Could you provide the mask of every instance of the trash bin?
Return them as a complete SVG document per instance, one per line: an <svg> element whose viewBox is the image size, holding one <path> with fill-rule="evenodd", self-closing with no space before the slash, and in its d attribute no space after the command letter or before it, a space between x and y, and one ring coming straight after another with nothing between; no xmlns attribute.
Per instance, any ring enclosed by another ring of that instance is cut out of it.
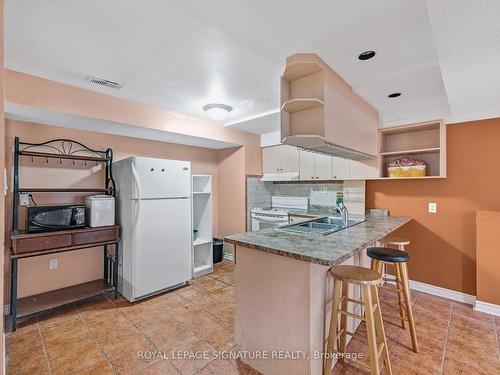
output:
<svg viewBox="0 0 500 375"><path fill-rule="evenodd" d="M223 239L213 238L213 263L217 263L222 261L223 257Z"/></svg>

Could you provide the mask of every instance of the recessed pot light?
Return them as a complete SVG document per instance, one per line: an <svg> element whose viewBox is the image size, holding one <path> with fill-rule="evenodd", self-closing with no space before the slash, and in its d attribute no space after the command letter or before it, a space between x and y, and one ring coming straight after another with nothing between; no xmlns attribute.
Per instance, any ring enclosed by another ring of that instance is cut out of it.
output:
<svg viewBox="0 0 500 375"><path fill-rule="evenodd" d="M395 98L401 96L401 93L399 92L394 92L396 93L392 93L387 96L390 98Z"/></svg>
<svg viewBox="0 0 500 375"><path fill-rule="evenodd" d="M375 51L369 50L361 53L358 57L359 60L367 60L373 58L375 55L376 54Z"/></svg>
<svg viewBox="0 0 500 375"><path fill-rule="evenodd" d="M234 109L230 106L225 104L216 103L212 103L204 106L203 105L203 109L211 119L218 121L224 120L224 119L228 117L229 113Z"/></svg>

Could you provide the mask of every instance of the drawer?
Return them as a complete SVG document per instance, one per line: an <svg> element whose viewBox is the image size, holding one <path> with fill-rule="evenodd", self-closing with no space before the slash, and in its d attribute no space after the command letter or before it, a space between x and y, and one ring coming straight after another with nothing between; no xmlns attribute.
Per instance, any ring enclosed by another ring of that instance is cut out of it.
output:
<svg viewBox="0 0 500 375"><path fill-rule="evenodd" d="M117 229L108 229L106 230L102 230L86 232L76 233L74 235L74 244L75 246L87 244L96 243L115 240L117 239Z"/></svg>
<svg viewBox="0 0 500 375"><path fill-rule="evenodd" d="M16 243L14 247L16 253L23 253L43 250L47 250L60 248L65 247L70 247L72 244L72 238L71 234L60 234L62 235L44 236L29 238L24 238L15 240Z"/></svg>

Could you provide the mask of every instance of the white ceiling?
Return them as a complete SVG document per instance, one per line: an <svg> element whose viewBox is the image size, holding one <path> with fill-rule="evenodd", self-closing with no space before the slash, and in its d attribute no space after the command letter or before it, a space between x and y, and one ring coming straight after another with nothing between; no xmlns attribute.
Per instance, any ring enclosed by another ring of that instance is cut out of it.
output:
<svg viewBox="0 0 500 375"><path fill-rule="evenodd" d="M500 117L500 1L496 0L427 0L428 10L439 58L444 83L452 115L448 121L461 121Z"/></svg>
<svg viewBox="0 0 500 375"><path fill-rule="evenodd" d="M490 8L494 6L498 16L498 0L475 2L468 0L424 0L308 0L254 0L250 1L218 0L205 1L193 0L50 0L6 0L6 68L28 73L194 116L203 117L202 105L212 102L222 102L235 107L226 125L261 134L273 131L278 127L279 76L286 56L299 52L315 52L336 70L355 90L378 110L385 125L423 120L438 117L451 118L487 112L500 114L497 85L500 79L490 80L497 58L476 66L477 56L465 52L473 44L472 50L484 54L488 46L498 47L499 31L493 37L487 32L497 27ZM92 86L85 81L89 75L126 83L126 89L119 91ZM371 48L378 53L374 59L363 62L357 59L358 53ZM480 95L472 101L463 93L463 89L479 89ZM399 90L404 94L396 99L388 99L387 94ZM480 18L470 17L476 12L483 13ZM463 18L470 18L461 30ZM482 38L482 43L475 43L477 37ZM478 21L484 24L476 31Z"/></svg>

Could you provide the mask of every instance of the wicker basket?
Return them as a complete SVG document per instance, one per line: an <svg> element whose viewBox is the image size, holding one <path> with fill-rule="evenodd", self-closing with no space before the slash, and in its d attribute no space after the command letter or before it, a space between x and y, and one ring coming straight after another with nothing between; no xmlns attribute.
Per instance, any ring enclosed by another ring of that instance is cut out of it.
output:
<svg viewBox="0 0 500 375"><path fill-rule="evenodd" d="M387 168L388 172L388 176L392 178L397 177L423 177L427 175L427 169L426 165L421 162L419 162L423 164L411 165L403 165L391 166Z"/></svg>

